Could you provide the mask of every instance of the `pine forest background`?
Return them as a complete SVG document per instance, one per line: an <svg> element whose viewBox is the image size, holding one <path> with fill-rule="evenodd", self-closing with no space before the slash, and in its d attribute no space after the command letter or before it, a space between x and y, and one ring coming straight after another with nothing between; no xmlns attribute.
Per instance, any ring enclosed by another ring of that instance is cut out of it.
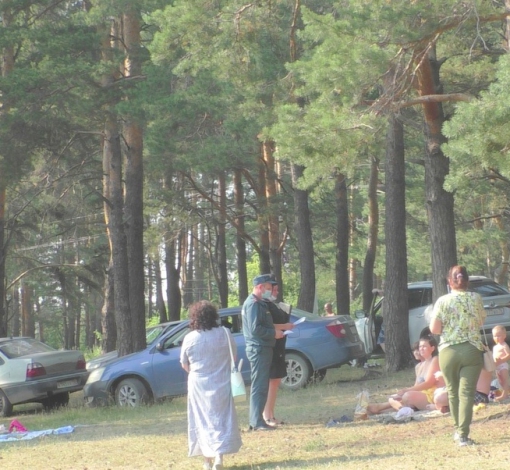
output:
<svg viewBox="0 0 510 470"><path fill-rule="evenodd" d="M145 347L145 324L184 318L187 305L199 299L210 299L222 307L241 304L251 290L252 276L271 271L282 281L281 294L286 301L309 311L321 311L325 302L333 302L337 313L349 315L369 307L373 288L384 288L387 319L388 368L396 370L409 364L406 283L431 278L436 298L446 292L445 276L451 264L464 263L472 274L488 275L507 287L510 177L510 55L510 1L388 0L77 0L0 0L0 335L26 335L40 338L55 347L113 350L122 355Z"/></svg>

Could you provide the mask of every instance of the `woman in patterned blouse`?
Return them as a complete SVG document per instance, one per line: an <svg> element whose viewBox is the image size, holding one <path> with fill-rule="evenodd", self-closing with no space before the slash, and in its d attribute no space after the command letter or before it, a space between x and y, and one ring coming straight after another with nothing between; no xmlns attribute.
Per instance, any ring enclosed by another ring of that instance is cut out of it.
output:
<svg viewBox="0 0 510 470"><path fill-rule="evenodd" d="M439 346L439 363L447 386L450 411L454 420L455 433L453 438L461 446L472 445L473 441L469 438L469 433L473 410L473 402L476 389L476 383L483 365L483 353L484 349L480 332L486 316L481 295L467 290L469 280L467 271L465 267L456 265L449 270L448 281L451 292L437 299L434 306L430 328L432 333L441 335Z"/></svg>

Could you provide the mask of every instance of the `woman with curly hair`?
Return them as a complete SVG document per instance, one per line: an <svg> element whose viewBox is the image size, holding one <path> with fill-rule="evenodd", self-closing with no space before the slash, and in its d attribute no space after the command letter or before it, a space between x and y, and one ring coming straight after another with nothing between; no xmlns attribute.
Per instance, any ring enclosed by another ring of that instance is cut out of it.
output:
<svg viewBox="0 0 510 470"><path fill-rule="evenodd" d="M219 327L217 311L213 304L207 301L200 301L189 306L190 331L183 340L180 359L182 367L188 372L188 430L189 456L204 456L204 470L223 468L223 454L237 453L242 444L230 383L231 365L229 341L235 356L236 350L236 343L227 329Z"/></svg>

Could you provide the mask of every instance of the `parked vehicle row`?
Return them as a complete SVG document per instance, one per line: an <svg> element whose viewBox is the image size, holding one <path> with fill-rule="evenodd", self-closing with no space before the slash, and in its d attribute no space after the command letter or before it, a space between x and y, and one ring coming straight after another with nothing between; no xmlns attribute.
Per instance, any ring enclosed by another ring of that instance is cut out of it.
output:
<svg viewBox="0 0 510 470"><path fill-rule="evenodd" d="M146 349L123 357L102 361L101 358L89 364L90 375L84 388L84 395L86 403L93 406L114 403L121 406L137 406L142 403L184 395L187 391L187 375L180 365L180 350L184 336L189 332L189 322L185 320L162 332L158 339L149 344ZM354 322L350 317L340 316L326 318L294 308L290 320L294 322L305 316L305 321L297 326L288 337L286 350L287 370L288 375L282 383L283 388L296 389L303 387L313 378L320 380L324 377L328 368L338 367L356 358L364 356L363 344L359 338ZM246 357L244 337L242 333L242 323L241 306L219 310L221 324L229 328L236 342L239 359L243 359L243 376L247 384L250 380L249 362Z"/></svg>
<svg viewBox="0 0 510 470"><path fill-rule="evenodd" d="M68 404L69 393L83 389L86 404L92 406L116 403L120 406L133 406L187 394L187 375L180 365L180 350L184 336L190 331L188 320L164 323L147 329L147 346L144 350L119 358L115 350L85 363L81 351L58 351L32 338L0 338L0 416L10 416L15 405L34 402L42 403L47 410ZM374 303L369 316L355 321L347 316L322 317L297 309L292 310L290 322L306 319L289 332L286 347L287 376L282 382L282 387L293 390L304 387L312 380L321 381L326 374L327 369L339 367L354 360L366 358L373 350L380 327L382 303L382 299ZM484 329L489 333L494 325L501 324L510 332L510 292L492 280L482 276L471 276L469 288L482 296L487 313ZM432 308L432 281L408 283L409 307L409 333L411 343L418 340L423 329L429 325ZM219 310L221 325L229 328L237 344L238 359L243 359L243 376L246 383L250 383L250 366L246 357L242 323L241 306Z"/></svg>

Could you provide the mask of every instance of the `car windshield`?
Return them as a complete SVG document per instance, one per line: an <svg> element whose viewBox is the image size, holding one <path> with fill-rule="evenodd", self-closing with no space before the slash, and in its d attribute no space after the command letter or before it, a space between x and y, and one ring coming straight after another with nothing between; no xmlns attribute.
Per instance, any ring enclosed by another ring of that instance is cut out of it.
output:
<svg viewBox="0 0 510 470"><path fill-rule="evenodd" d="M34 354L46 352L55 351L54 349L47 345L36 340L28 338L22 339L15 339L8 341L0 343L0 351L7 357L11 359L20 357L29 356Z"/></svg>
<svg viewBox="0 0 510 470"><path fill-rule="evenodd" d="M147 346L148 346L160 336L164 329L164 325L157 325L159 326L152 327L147 329L146 334L146 342Z"/></svg>
<svg viewBox="0 0 510 470"><path fill-rule="evenodd" d="M146 341L147 347L153 343L166 331L170 331L170 328L172 328L182 322L180 321L174 321L172 322L160 324L152 327L147 328L146 333Z"/></svg>
<svg viewBox="0 0 510 470"><path fill-rule="evenodd" d="M489 297L503 295L508 295L509 293L504 287L494 282L488 283L476 283L471 281L469 286L469 290L471 290L479 294L483 297Z"/></svg>

